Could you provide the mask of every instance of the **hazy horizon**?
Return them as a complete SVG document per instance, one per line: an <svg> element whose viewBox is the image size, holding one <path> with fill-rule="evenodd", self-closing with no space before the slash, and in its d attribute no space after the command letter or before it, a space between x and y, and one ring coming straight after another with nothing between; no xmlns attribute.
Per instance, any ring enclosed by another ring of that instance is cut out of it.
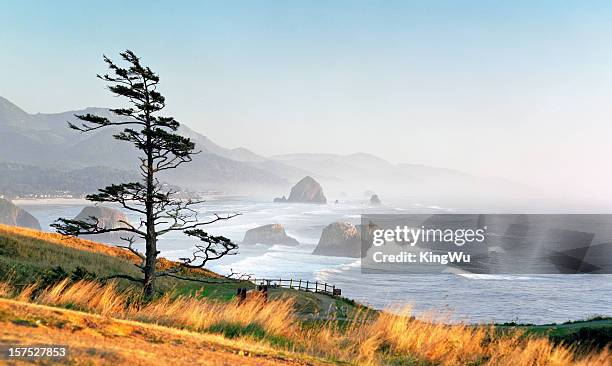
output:
<svg viewBox="0 0 612 366"><path fill-rule="evenodd" d="M94 106L120 106L94 74L105 72L102 53L116 59L118 52L129 47L162 76L161 90L168 99L168 114L225 147L244 147L264 156L291 153L370 153L395 163L411 163L455 169L486 177L501 177L542 188L559 195L612 201L612 174L607 157L612 156L612 102L612 53L606 42L612 34L612 4L601 2L565 4L554 2L479 3L353 2L279 4L239 2L227 6L216 2L196 2L179 7L166 4L121 3L122 12L107 19L120 3L112 2L80 3L76 2L13 4L0 11L0 42L6 54L0 61L0 94L29 113L54 113ZM131 21L136 7L151 29L124 32L120 25Z"/></svg>

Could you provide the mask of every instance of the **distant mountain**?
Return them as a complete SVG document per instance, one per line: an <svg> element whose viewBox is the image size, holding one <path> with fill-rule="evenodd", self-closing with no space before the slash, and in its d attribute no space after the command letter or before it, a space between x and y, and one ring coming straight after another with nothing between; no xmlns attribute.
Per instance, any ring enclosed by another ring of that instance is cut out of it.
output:
<svg viewBox="0 0 612 366"><path fill-rule="evenodd" d="M31 116L21 109L6 99L0 96L0 121L5 121L5 125L20 126L24 126L30 120Z"/></svg>
<svg viewBox="0 0 612 366"><path fill-rule="evenodd" d="M89 167L108 167L115 169L135 172L136 150L128 144L115 140L111 137L117 130L105 129L90 133L80 133L68 128L66 122L77 120L73 115L90 113L104 116L112 120L117 120L117 116L102 108L87 108L83 110L51 114L29 114L4 98L0 97L0 156L2 161L33 166L32 170L41 176L50 176L59 177L66 172ZM180 132L192 138L201 153L195 156L192 163L167 173L162 177L171 183L198 189L225 189L240 190L244 188L252 189L259 186L271 189L287 186L289 181L308 173L279 162L265 158L243 148L229 149L219 146L208 138L182 125ZM57 189L58 185L53 185L51 189ZM71 185L67 183L61 186Z"/></svg>
<svg viewBox="0 0 612 366"><path fill-rule="evenodd" d="M394 165L383 159L373 155L364 153L357 153L348 155L296 153L298 154L291 154L272 156L271 158L280 162L311 172L320 177L329 180L350 180L357 179L362 180L369 177L364 176L388 171L389 169L393 169ZM368 170L369 174L363 174Z"/></svg>
<svg viewBox="0 0 612 366"><path fill-rule="evenodd" d="M220 146L208 138L190 129L183 125L181 129L182 134L190 138L195 142L199 149L201 149L209 153L230 159L243 162L260 162L267 161L268 159L253 152L245 148L237 148L231 149Z"/></svg>
<svg viewBox="0 0 612 366"><path fill-rule="evenodd" d="M371 154L359 153L346 155L303 153L264 157L244 148L225 148L182 124L179 132L191 138L201 152L194 156L193 162L167 172L160 177L166 182L193 190L217 190L265 195L268 199L288 190L292 184L305 176L311 176L321 183L328 196L347 192L360 194L366 190L373 190L387 197L394 193L403 196L455 196L460 197L515 194L518 185L502 180L477 177L455 170L410 164L394 164ZM0 166L0 193L12 194L34 190L42 192L67 190L77 193L89 193L88 187L96 188L118 180L122 181L136 173L136 152L132 146L112 138L116 130L104 129L91 133L80 133L67 128L66 121L76 122L75 114L99 114L116 121L118 117L105 108L94 108L50 114L30 114L0 96L0 159L7 163Z"/></svg>
<svg viewBox="0 0 612 366"><path fill-rule="evenodd" d="M297 153L298 154L275 155L272 159L310 172L319 179L326 189L331 188L332 193L363 191L364 189L404 196L445 198L452 197L468 198L473 197L506 197L516 195L523 195L528 188L519 185L502 179L477 177L457 170L413 164L394 164L374 155L363 153L357 153L348 155Z"/></svg>
<svg viewBox="0 0 612 366"><path fill-rule="evenodd" d="M133 181L139 178L137 174L129 171L122 170L105 167L91 167L69 170L64 170L53 168L46 168L30 165L15 163L0 162L0 193L8 197L24 196L33 194L59 196L69 193L76 196L95 192L99 188L115 182Z"/></svg>
<svg viewBox="0 0 612 366"><path fill-rule="evenodd" d="M322 163L320 162L328 162L333 161L356 166L364 165L368 167L375 166L389 166L394 165L389 162L381 158L371 154L361 152L346 155L332 154L306 153L299 153L287 154L272 156L272 159L284 161L293 161L298 160Z"/></svg>

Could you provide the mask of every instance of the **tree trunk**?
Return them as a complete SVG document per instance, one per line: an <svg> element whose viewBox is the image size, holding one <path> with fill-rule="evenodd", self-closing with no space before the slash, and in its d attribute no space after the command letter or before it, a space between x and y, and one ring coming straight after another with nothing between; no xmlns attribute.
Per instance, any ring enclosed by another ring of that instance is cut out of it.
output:
<svg viewBox="0 0 612 366"><path fill-rule="evenodd" d="M150 229L148 232L148 236L146 242L146 258L144 270L144 283L143 289L144 295L146 299L150 299L153 297L155 289L155 269L157 252L156 247L156 239L154 229L152 234Z"/></svg>
<svg viewBox="0 0 612 366"><path fill-rule="evenodd" d="M156 258L158 253L156 248L157 234L155 227L154 200L154 191L155 187L154 178L154 170L153 147L151 139L151 117L147 110L146 113L147 126L146 127L147 133L145 150L147 155L146 194L145 204L147 233L146 238L146 246L143 290L145 298L150 300L153 297L155 289L156 267ZM149 102L149 96L147 92L146 97L147 105ZM147 89L147 83L144 79L144 85Z"/></svg>
<svg viewBox="0 0 612 366"><path fill-rule="evenodd" d="M156 243L157 239L155 227L155 223L153 209L153 177L151 173L147 176L147 198L145 203L146 209L146 224L147 228L146 243L145 259L143 291L146 299L150 299L153 297L155 289L156 268L156 262L157 252Z"/></svg>
<svg viewBox="0 0 612 366"><path fill-rule="evenodd" d="M143 292L146 299L150 299L153 297L155 289L156 267L156 258L158 253L156 248L157 234L155 228L155 223L153 201L154 188L153 171L153 161L150 153L148 156L148 172L146 181L147 187L147 196L145 204L146 208L146 225L147 227L145 260Z"/></svg>

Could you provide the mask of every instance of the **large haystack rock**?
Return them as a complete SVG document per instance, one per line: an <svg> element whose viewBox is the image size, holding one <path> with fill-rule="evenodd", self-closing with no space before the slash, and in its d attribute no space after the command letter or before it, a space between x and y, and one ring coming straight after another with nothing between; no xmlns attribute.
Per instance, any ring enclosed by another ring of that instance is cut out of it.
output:
<svg viewBox="0 0 612 366"><path fill-rule="evenodd" d="M306 176L301 180L294 186L292 188L288 199L280 198L274 199L274 202L293 202L310 203L325 204L327 201L322 188L320 184L310 176Z"/></svg>

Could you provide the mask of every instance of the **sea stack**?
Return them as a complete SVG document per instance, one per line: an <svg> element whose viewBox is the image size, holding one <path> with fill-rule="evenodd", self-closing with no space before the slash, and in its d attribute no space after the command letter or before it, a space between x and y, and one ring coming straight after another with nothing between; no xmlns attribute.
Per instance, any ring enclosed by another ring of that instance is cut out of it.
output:
<svg viewBox="0 0 612 366"><path fill-rule="evenodd" d="M373 194L370 199L370 205L375 206L381 205L381 203L380 199L377 194Z"/></svg>
<svg viewBox="0 0 612 366"><path fill-rule="evenodd" d="M324 194L321 186L316 180L309 176L306 176L295 185L292 188L288 199L275 198L273 202L293 202L308 203L325 204L327 200Z"/></svg>
<svg viewBox="0 0 612 366"><path fill-rule="evenodd" d="M335 222L324 228L317 246L312 254L330 256L353 257L361 257L361 238L360 227L347 222Z"/></svg>
<svg viewBox="0 0 612 366"><path fill-rule="evenodd" d="M100 228L107 228L112 229L117 228L128 227L127 223L129 222L127 216L118 210L100 206L88 206L83 208L79 214L74 219L94 223L95 221L92 217L97 219L99 229ZM88 235L83 235L82 237L90 240L102 242L110 244L120 244L126 242L120 238L123 237L130 237L132 234L125 232L113 232L109 233ZM138 237L135 237L136 241L141 241L142 239Z"/></svg>
<svg viewBox="0 0 612 366"><path fill-rule="evenodd" d="M243 241L243 244L259 244L272 245L276 244L292 246L300 245L297 240L287 235L282 224L270 224L248 230L245 234Z"/></svg>

